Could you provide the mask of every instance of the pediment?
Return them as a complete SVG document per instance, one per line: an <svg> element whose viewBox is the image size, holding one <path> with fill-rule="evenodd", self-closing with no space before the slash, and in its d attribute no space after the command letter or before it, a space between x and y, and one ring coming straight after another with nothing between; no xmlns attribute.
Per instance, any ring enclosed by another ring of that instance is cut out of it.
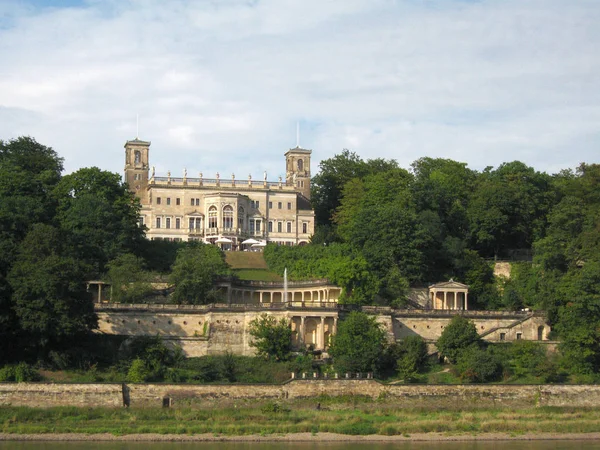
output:
<svg viewBox="0 0 600 450"><path fill-rule="evenodd" d="M464 289L468 290L469 286L465 284L455 281L451 279L451 280L444 282L439 282L429 286L429 289Z"/></svg>

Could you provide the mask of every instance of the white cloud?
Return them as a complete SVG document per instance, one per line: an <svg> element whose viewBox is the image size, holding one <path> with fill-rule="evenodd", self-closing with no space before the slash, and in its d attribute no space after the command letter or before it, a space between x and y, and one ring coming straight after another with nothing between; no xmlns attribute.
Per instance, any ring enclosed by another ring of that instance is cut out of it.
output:
<svg viewBox="0 0 600 450"><path fill-rule="evenodd" d="M272 0L229 2L152 1L88 2L72 8L43 8L3 5L0 10L0 139L27 134L56 149L65 158L67 171L93 165L119 172L123 169L123 142L136 136L136 114L140 114L140 138L152 140L151 158L158 171L217 173L260 177L264 169L272 180L284 172L283 153L295 144L295 121L302 121L301 144L313 149L313 173L319 160L330 157L347 146L365 158L396 158L404 167L423 155L458 159L477 169L518 158L541 170L556 171L583 161L596 162L600 136L600 63L597 52L600 47L600 4L593 0L518 0L469 2L446 0L419 2L407 0Z"/></svg>

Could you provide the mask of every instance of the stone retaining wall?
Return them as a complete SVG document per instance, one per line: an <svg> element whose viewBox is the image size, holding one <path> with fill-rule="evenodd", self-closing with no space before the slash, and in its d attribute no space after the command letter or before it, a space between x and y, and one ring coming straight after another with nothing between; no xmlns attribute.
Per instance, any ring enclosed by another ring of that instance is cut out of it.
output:
<svg viewBox="0 0 600 450"><path fill-rule="evenodd" d="M41 383L0 383L0 405L40 407L65 406L98 407L121 407L126 405L134 407L162 407L165 401L172 407L191 405L200 406L216 402L244 400L279 400L305 398L315 398L321 395L335 396L368 396L374 399L390 397L400 406L469 407L490 407L562 406L579 407L600 407L600 386L584 385L390 385L367 379L308 379L295 380L279 385L184 385L162 384L63 384Z"/></svg>

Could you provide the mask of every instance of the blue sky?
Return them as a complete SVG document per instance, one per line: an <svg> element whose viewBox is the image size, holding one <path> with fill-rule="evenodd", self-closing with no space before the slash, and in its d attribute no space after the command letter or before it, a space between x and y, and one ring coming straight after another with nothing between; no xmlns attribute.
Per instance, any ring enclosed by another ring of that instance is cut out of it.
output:
<svg viewBox="0 0 600 450"><path fill-rule="evenodd" d="M245 180L249 173L260 179L266 169L271 180L284 173L283 153L296 144L296 122L301 122L300 145L313 149L313 174L319 161L349 148L364 158L394 158L405 167L422 156L441 157L467 162L474 170L518 159L548 173L575 167L581 162L598 162L600 150L600 3L596 0L426 0L286 0L228 1L92 0L86 1L34 0L18 2L0 0L0 140L28 134L64 155L67 172L92 165L120 173L123 167L123 143L136 136L136 117L139 113L139 138L152 141L151 158L158 175L170 170L175 176L187 168L189 176L232 173Z"/></svg>

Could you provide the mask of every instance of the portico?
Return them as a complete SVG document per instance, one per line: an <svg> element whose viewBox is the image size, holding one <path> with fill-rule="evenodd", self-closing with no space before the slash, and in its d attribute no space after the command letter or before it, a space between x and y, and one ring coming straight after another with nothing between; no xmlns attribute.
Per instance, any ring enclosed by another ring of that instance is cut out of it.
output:
<svg viewBox="0 0 600 450"><path fill-rule="evenodd" d="M431 306L432 309L439 310L468 310L468 285L460 283L451 279L447 282L442 282L429 286L429 291Z"/></svg>

